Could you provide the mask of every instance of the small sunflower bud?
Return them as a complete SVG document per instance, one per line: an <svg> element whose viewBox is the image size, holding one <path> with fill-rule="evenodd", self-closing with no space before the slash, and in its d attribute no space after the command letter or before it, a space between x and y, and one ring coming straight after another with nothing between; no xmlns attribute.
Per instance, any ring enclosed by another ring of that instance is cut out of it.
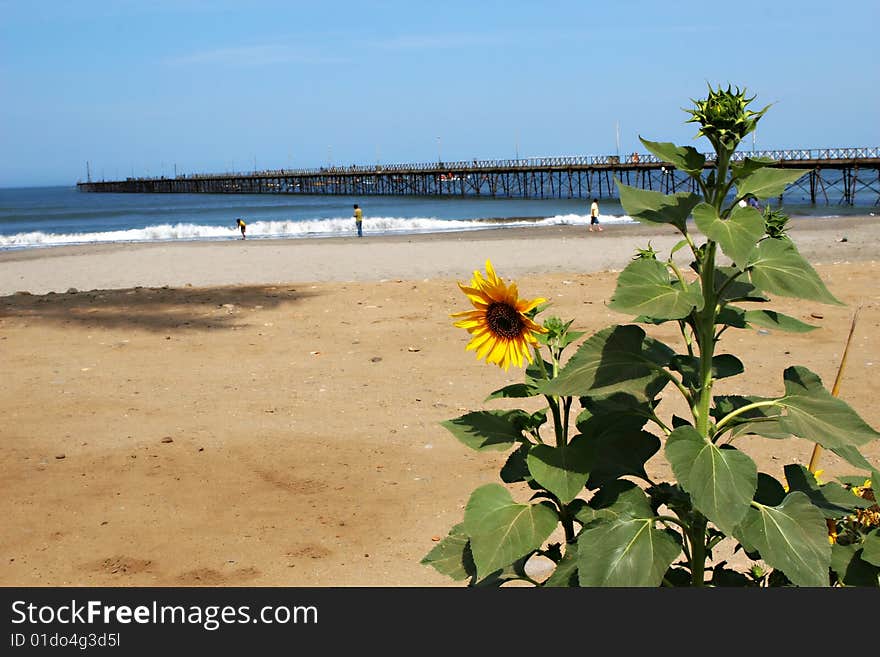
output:
<svg viewBox="0 0 880 657"><path fill-rule="evenodd" d="M685 110L693 116L686 123L699 123L700 129L697 136L706 136L716 149L724 148L731 154L743 138L755 130L757 122L770 106L768 106L756 113L746 108L756 97L747 98L745 90L732 91L729 85L726 91L720 88L714 91L710 85L708 98L700 100L693 100L696 109Z"/></svg>

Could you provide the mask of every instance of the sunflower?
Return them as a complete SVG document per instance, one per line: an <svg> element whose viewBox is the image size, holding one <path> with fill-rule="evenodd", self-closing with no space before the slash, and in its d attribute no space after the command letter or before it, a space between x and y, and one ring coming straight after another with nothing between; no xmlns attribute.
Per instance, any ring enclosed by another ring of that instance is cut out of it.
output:
<svg viewBox="0 0 880 657"><path fill-rule="evenodd" d="M489 260L486 260L486 278L479 271L475 271L469 287L459 283L460 288L473 304L475 310L454 313L449 316L462 318L453 325L465 329L473 336L465 350L476 350L477 359L484 358L487 363L495 363L507 371L512 362L522 368L524 358L532 363L529 345L537 344L536 333L547 333L546 329L532 321L526 314L547 300L540 297L530 301L518 298L517 285L512 282L508 286L496 274Z"/></svg>

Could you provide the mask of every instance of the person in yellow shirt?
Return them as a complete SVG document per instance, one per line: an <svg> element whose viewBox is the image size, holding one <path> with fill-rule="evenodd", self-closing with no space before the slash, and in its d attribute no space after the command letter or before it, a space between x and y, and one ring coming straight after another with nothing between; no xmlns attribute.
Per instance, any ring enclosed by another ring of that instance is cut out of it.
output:
<svg viewBox="0 0 880 657"><path fill-rule="evenodd" d="M246 223L241 218L237 218L236 221L237 226L240 228L242 239L246 238L245 234L246 230Z"/></svg>
<svg viewBox="0 0 880 657"><path fill-rule="evenodd" d="M358 204L354 204L354 212L353 216L355 221L357 232L358 237L362 237L362 211L359 207Z"/></svg>

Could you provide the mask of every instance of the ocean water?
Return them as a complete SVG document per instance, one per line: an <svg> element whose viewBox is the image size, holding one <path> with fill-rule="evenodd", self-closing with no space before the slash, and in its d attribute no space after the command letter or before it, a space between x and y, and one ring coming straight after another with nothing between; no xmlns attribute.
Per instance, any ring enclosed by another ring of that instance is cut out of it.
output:
<svg viewBox="0 0 880 657"><path fill-rule="evenodd" d="M490 230L529 225L588 225L588 199L523 199L392 196L355 196L242 194L120 194L80 192L75 186L63 187L0 188L0 250L40 248L64 245L116 242L156 242L228 240L241 238L235 220L239 216L247 223L247 239L301 239L317 237L350 237L356 235L352 214L354 202L364 210L364 234L409 234L469 230ZM870 199L855 205L808 205L794 199L795 203L783 207L792 217L820 217L877 212ZM602 224L635 224L616 199L600 200Z"/></svg>

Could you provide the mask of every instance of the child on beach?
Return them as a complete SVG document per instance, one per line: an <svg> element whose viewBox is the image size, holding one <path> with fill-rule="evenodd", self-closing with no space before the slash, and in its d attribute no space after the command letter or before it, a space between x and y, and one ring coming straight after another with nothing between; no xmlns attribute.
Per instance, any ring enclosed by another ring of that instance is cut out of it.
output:
<svg viewBox="0 0 880 657"><path fill-rule="evenodd" d="M241 233L242 237L241 239L245 239L246 238L245 234L246 230L246 224L241 218L237 218L236 221L237 226L240 228Z"/></svg>

